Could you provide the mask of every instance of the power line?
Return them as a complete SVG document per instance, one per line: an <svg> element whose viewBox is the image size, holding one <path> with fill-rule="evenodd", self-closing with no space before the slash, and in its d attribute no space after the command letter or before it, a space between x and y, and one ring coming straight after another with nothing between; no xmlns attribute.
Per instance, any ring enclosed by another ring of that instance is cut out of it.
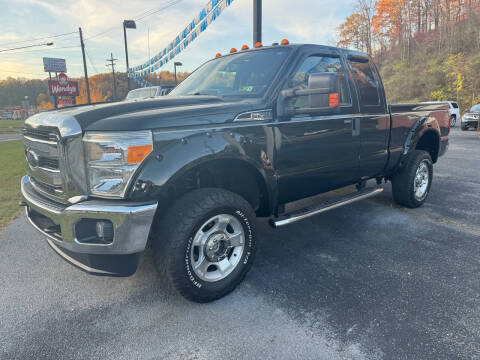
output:
<svg viewBox="0 0 480 360"><path fill-rule="evenodd" d="M73 34L77 34L77 32L68 32L70 33L66 33L49 36L42 37L25 40L15 41L7 43L4 43L0 44L0 46L4 46L14 44L16 44L28 42L41 40L55 38L63 36L65 36Z"/></svg>
<svg viewBox="0 0 480 360"><path fill-rule="evenodd" d="M90 57L89 53L86 50L85 52L86 54L90 64L93 68L96 74L99 74L99 71L98 71Z"/></svg>
<svg viewBox="0 0 480 360"><path fill-rule="evenodd" d="M30 50L18 51L11 52L7 54L1 54L0 56L3 55L9 55L26 53L33 52L46 51L50 51L64 49L74 48L78 48L81 46L77 45L75 45L73 46L54 47L53 48L43 49Z"/></svg>
<svg viewBox="0 0 480 360"><path fill-rule="evenodd" d="M171 4L166 5L163 7L156 10L152 9L151 12L148 13L142 16L136 18L133 20L139 21L145 18L155 14L180 3L183 0L175 0L170 3Z"/></svg>
<svg viewBox="0 0 480 360"><path fill-rule="evenodd" d="M160 8L156 8L148 10L133 17L133 20L138 21L155 14L159 12L167 9L179 3L184 0L170 0L166 5ZM117 26L113 26L103 31L89 37L83 41L87 41L96 38L105 34L113 30L117 30L121 29Z"/></svg>
<svg viewBox="0 0 480 360"><path fill-rule="evenodd" d="M53 42L47 42L49 43L38 44L34 44L26 46L19 47L7 49L2 49L1 48L0 53L4 52L11 51L28 48L34 47L45 46L49 46L53 45Z"/></svg>

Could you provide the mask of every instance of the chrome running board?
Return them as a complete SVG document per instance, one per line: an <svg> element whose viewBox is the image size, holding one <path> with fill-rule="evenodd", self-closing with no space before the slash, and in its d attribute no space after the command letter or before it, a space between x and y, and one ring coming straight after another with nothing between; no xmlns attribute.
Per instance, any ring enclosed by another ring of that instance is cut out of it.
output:
<svg viewBox="0 0 480 360"><path fill-rule="evenodd" d="M327 200L317 204L318 205L310 206L305 208L281 215L278 217L270 219L269 223L274 228L290 224L304 219L333 209L378 195L383 191L383 187L375 187L371 188L365 188L357 192L349 194L340 198L333 200Z"/></svg>

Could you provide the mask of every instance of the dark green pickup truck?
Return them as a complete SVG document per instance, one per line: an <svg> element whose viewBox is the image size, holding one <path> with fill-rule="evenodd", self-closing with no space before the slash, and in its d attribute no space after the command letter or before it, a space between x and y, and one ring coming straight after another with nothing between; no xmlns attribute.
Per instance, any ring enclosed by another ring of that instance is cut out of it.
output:
<svg viewBox="0 0 480 360"><path fill-rule="evenodd" d="M38 114L26 120L24 130L25 155L30 168L21 183L25 209L30 223L45 235L50 246L66 260L88 272L103 275L130 275L136 270L141 252L151 243L154 250L155 263L163 276L186 298L200 302L212 301L232 291L247 273L254 259L256 243L255 217L268 217L275 228L381 193L383 181L392 181L394 200L399 204L413 208L424 204L432 184L433 166L448 147L449 113L446 105L430 104L387 105L384 90L376 67L366 54L324 46L286 44L241 51L218 57L201 66L167 96L147 100L74 107ZM290 212L285 204L356 184L355 191ZM371 178L375 186L366 186Z"/></svg>

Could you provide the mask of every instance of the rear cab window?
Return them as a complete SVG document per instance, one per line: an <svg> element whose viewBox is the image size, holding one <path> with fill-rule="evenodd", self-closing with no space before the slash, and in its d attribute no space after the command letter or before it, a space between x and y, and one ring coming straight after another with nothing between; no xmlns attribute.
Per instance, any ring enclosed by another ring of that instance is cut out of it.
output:
<svg viewBox="0 0 480 360"><path fill-rule="evenodd" d="M377 78L376 73L372 67L370 61L367 59L353 57L349 57L348 61L352 72L352 76L358 89L359 94L360 108L377 107L381 106L380 87L380 83Z"/></svg>

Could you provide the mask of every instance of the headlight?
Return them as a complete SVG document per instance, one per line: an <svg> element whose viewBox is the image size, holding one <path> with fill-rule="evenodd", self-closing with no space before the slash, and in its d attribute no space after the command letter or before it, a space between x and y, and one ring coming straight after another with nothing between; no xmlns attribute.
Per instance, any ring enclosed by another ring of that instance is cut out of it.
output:
<svg viewBox="0 0 480 360"><path fill-rule="evenodd" d="M132 177L144 159L151 153L153 148L152 133L149 131L136 131L134 132L110 132L106 133L98 132L87 132L83 138L87 161L87 169L90 193L102 197L123 198Z"/></svg>

